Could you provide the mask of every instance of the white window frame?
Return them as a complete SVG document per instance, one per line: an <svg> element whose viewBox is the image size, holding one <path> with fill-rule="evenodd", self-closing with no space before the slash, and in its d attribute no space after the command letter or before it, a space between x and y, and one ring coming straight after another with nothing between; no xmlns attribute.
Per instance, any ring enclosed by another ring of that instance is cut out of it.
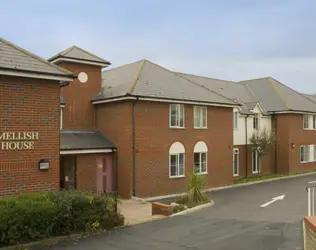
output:
<svg viewBox="0 0 316 250"><path fill-rule="evenodd" d="M185 149L182 143L178 142L174 142L170 147L169 152L169 178L173 179L174 178L181 178L185 177ZM176 174L178 175L171 175L171 158L172 156L176 156L176 163L177 161L176 169L176 173L179 173L180 165L179 163L180 155L183 155L183 173L182 175Z"/></svg>
<svg viewBox="0 0 316 250"><path fill-rule="evenodd" d="M312 145L313 149L313 161L316 161L316 145Z"/></svg>
<svg viewBox="0 0 316 250"><path fill-rule="evenodd" d="M301 145L300 148L300 163L305 163L310 162L310 146L308 145ZM303 158L304 158L304 154L308 153L307 154L307 159L304 159L302 161L302 148L306 148L308 150L305 152L303 152Z"/></svg>
<svg viewBox="0 0 316 250"><path fill-rule="evenodd" d="M253 119L253 129L255 130L259 130L260 128L260 120L259 122L260 118L260 114L259 113L255 113L257 114L254 114ZM256 123L256 127L255 125Z"/></svg>
<svg viewBox="0 0 316 250"><path fill-rule="evenodd" d="M205 106L194 106L193 109L193 120L194 128L197 129L206 129L207 127L207 107ZM204 115L205 113L205 125L203 125ZM198 121L198 124L196 124L196 121Z"/></svg>
<svg viewBox="0 0 316 250"><path fill-rule="evenodd" d="M195 158L195 154L199 154L199 172L195 172L196 168L195 163L194 161L194 173L199 174L199 175L206 174L208 173L207 162L208 162L207 159L208 155L207 152L194 152L194 157L193 161ZM205 154L205 171L202 171L202 154Z"/></svg>
<svg viewBox="0 0 316 250"><path fill-rule="evenodd" d="M259 155L257 151L253 151L252 154L252 173L255 174L260 173L261 169ZM256 164L256 170L254 170L254 164ZM256 158L254 162L254 159L253 154L255 154L255 158Z"/></svg>
<svg viewBox="0 0 316 250"><path fill-rule="evenodd" d="M239 176L239 148L233 148L233 176L235 177ZM237 165L237 173L235 173L235 162ZM237 155L237 163L235 160L235 155Z"/></svg>
<svg viewBox="0 0 316 250"><path fill-rule="evenodd" d="M310 116L308 115L303 115L303 128L304 130L308 130L309 128L309 122ZM307 120L307 127L305 126L306 124L306 118Z"/></svg>
<svg viewBox="0 0 316 250"><path fill-rule="evenodd" d="M234 111L233 114L233 127L234 129L238 129L238 122L239 112L238 111Z"/></svg>
<svg viewBox="0 0 316 250"><path fill-rule="evenodd" d="M63 128L63 107L60 107L60 130L64 129Z"/></svg>
<svg viewBox="0 0 316 250"><path fill-rule="evenodd" d="M170 104L169 107L169 127L172 128L185 128L185 115L184 104ZM176 125L174 126L172 126L172 107L175 106L176 108ZM181 108L183 111L183 126L179 125L181 124Z"/></svg>

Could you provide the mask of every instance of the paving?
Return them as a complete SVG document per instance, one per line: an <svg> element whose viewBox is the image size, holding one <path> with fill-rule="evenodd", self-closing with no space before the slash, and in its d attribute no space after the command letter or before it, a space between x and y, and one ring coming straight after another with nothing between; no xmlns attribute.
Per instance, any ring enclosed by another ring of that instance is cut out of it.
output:
<svg viewBox="0 0 316 250"><path fill-rule="evenodd" d="M254 185L216 191L209 194L214 201L216 205L185 215L168 218L128 227L123 229L99 236L91 237L78 241L63 242L43 249L59 250L66 249L86 249L97 250L101 249L114 250L140 250L155 249L159 250L166 249L182 250L186 249L217 250L268 250L303 249L302 220L307 213L307 194L305 188L308 182L316 180L316 174L307 176ZM259 207L284 193L284 199L276 201L265 207Z"/></svg>

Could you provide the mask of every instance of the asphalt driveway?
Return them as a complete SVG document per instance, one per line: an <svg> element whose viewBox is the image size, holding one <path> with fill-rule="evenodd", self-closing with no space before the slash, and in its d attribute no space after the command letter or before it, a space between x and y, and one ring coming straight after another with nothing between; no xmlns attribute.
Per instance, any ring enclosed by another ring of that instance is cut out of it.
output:
<svg viewBox="0 0 316 250"><path fill-rule="evenodd" d="M44 249L58 250L65 249L99 250L103 249L112 250L142 250L155 249L160 250L164 249L179 250L189 249L236 250L270 250L303 249L302 226L302 219L307 213L307 194L305 188L308 182L316 180L316 174L313 175L261 184L218 191L210 193L211 198L215 201L215 205L187 215L168 218L127 228L101 236L91 237L78 241L65 242L49 247ZM280 195L285 195L284 200L279 200L265 207L259 207Z"/></svg>

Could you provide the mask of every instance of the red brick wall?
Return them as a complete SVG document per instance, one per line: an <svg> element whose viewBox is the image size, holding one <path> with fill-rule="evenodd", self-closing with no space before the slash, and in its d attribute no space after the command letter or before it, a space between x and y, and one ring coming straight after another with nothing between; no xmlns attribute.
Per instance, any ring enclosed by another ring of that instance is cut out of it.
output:
<svg viewBox="0 0 316 250"><path fill-rule="evenodd" d="M15 150L9 151L0 150L0 195L8 195L23 192L45 191L59 188L59 150L60 102L59 98L60 94L59 82L55 81L13 77L0 76L0 132L39 132L39 140L34 141L34 149L30 150ZM46 171L39 171L38 166L39 159L50 159L50 169Z"/></svg>
<svg viewBox="0 0 316 250"><path fill-rule="evenodd" d="M97 95L101 88L101 67L92 65L81 64L69 62L62 62L58 64L58 65L72 72L78 76L80 72L85 72L88 76L88 81L85 83L81 83L77 78L72 82L61 90L61 94L64 98L66 104L63 110L63 129L86 130L90 130L95 128L95 113L93 105L91 103L91 99Z"/></svg>
<svg viewBox="0 0 316 250"><path fill-rule="evenodd" d="M289 153L290 170L289 168L290 173L295 173L304 172L312 170L316 170L316 162L300 163L300 145L316 145L316 130L303 130L303 114L289 114L287 115L279 115L280 119L284 119L288 120L289 138L289 143L287 148ZM293 150L292 148L292 143L296 144Z"/></svg>
<svg viewBox="0 0 316 250"><path fill-rule="evenodd" d="M201 140L205 142L209 148L208 161L208 173L207 178L209 187L232 183L232 146L233 142L232 123L232 110L228 108L208 107L208 129L193 129L193 105L185 105L185 129L169 129L169 104L154 102L136 102L136 147L137 151L136 156L137 173L136 196L142 197L164 195L174 193L183 192L187 186L188 174L185 178L173 179L169 179L169 148L173 142L178 141L184 144L187 152L185 158L186 171L189 173L193 171L193 150L195 143ZM133 166L132 135L132 102L121 102L96 105L97 122L98 129L116 143L118 150L119 194L125 197L129 197L132 193L132 170ZM231 130L231 134L226 132Z"/></svg>
<svg viewBox="0 0 316 250"><path fill-rule="evenodd" d="M136 103L136 146L137 150L136 185L136 195L140 197L147 197L178 193L186 190L188 183L188 177L193 171L193 165L194 147L197 142L204 141L208 147L208 166L207 183L209 187L231 184L233 180L232 169L233 124L232 123L232 108L208 107L208 117L207 121L208 129L193 129L193 105L185 105L185 129L177 129L169 128L169 104L165 103L151 102L145 102L141 101ZM169 179L169 147L176 141L181 142L184 146L186 151L185 156L185 170L186 174L184 178Z"/></svg>
<svg viewBox="0 0 316 250"><path fill-rule="evenodd" d="M132 169L133 165L132 142L132 102L131 101L127 102L118 102L95 105L96 113L96 121L97 129L100 131L115 143L117 147L118 161L118 187L119 195L123 197L127 198L131 197L132 193Z"/></svg>

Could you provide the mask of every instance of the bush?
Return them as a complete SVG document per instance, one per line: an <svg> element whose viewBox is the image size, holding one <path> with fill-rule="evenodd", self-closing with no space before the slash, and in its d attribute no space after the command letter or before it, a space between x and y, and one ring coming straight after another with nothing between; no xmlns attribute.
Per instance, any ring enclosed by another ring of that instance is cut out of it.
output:
<svg viewBox="0 0 316 250"><path fill-rule="evenodd" d="M72 191L49 192L44 194L23 195L16 197L10 197L0 198L0 247L11 244L24 243L53 236L67 235L72 233L81 232L94 232L105 229L109 229L124 224L124 219L115 212L115 200L113 196L109 195L99 195L72 190Z"/></svg>
<svg viewBox="0 0 316 250"><path fill-rule="evenodd" d="M186 206L182 204L179 204L173 207L173 211L171 212L176 213L186 210L188 208Z"/></svg>
<svg viewBox="0 0 316 250"><path fill-rule="evenodd" d="M188 190L186 194L182 197L179 199L178 203L187 205L189 208L202 204L206 203L210 201L208 196L207 195L203 190L205 188L206 184L206 180L205 176L196 174L194 174L196 173L192 174L189 180Z"/></svg>

